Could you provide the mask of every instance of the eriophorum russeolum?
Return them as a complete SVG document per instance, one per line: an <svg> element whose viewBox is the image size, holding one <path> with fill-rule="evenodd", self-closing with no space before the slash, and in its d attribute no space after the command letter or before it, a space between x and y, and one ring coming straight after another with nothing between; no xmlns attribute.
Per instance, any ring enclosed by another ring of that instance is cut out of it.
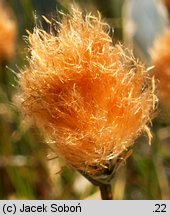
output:
<svg viewBox="0 0 170 216"><path fill-rule="evenodd" d="M4 61L6 62L10 60L13 56L15 52L16 41L17 33L17 25L12 13L11 9L6 6L2 0L0 0L0 63Z"/></svg>
<svg viewBox="0 0 170 216"><path fill-rule="evenodd" d="M169 112L170 110L170 47L170 31L168 28L163 34L156 39L153 47L151 51L151 54L154 67L154 70L153 70L155 78L158 80L157 89L158 87L158 96L160 103L167 112Z"/></svg>
<svg viewBox="0 0 170 216"><path fill-rule="evenodd" d="M143 132L147 132L150 139L151 135L147 125L150 121L150 116L153 112L155 101L155 97L152 84L153 80L149 77L148 72L139 62L135 60L132 54L120 44L113 45L111 37L108 35L109 27L106 23L102 21L100 15L96 17L89 14L85 15L76 7L72 7L71 15L63 15L63 19L60 24L56 24L56 28L59 26L58 32L52 32L48 33L43 30L36 27L33 32L28 35L30 54L27 68L22 71L19 77L19 82L20 88L17 97L18 103L26 115L40 128L41 128L51 141L53 150L68 162L68 164L80 171L91 175L104 173L107 169L111 160L117 158L125 151L134 144L134 140Z"/></svg>

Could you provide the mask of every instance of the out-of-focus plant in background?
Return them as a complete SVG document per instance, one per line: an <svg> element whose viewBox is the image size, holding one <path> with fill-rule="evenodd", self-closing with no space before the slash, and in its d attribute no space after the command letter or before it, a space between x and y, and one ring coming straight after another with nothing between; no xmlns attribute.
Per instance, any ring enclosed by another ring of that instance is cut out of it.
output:
<svg viewBox="0 0 170 216"><path fill-rule="evenodd" d="M22 119L17 109L13 103L13 98L17 89L16 73L19 73L20 69L24 67L26 63L25 59L27 54L26 44L23 37L28 29L31 33L35 24L42 25L44 29L49 30L41 15L60 19L57 10L62 10L68 12L71 1L51 0L50 2L46 0L6 0L5 2L11 14L10 18L16 27L15 31L17 37L14 41L15 52L7 60L0 61L0 166L0 199L98 199L100 198L96 188L71 168L66 166L64 162L60 160L48 150L38 130ZM152 126L152 133L153 137L151 146L149 146L145 136L139 138L136 142L133 155L127 162L126 166L121 168L118 174L113 181L113 191L114 199L170 199L170 130L169 111L164 112L159 105ZM169 16L168 11L163 1L155 0L107 0L103 1L99 0L77 0L76 2L86 11L95 13L98 9L105 20L111 27L110 34L114 42L120 41L133 48L136 56L146 62L147 66L152 66L153 64L150 50L153 48L154 42L158 35L164 34L164 30L169 27ZM7 38L2 39L0 34L0 45L7 43ZM4 20L4 23L8 21Z"/></svg>

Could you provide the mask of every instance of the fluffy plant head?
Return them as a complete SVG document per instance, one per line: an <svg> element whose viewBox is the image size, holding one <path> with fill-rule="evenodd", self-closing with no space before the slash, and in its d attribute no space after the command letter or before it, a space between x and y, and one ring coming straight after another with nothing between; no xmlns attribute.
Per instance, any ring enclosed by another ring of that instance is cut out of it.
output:
<svg viewBox="0 0 170 216"><path fill-rule="evenodd" d="M118 44L114 46L111 38L108 33L109 29L108 25L101 20L100 15L96 17L89 14L85 15L76 7L72 7L71 15L63 15L63 19L58 32L48 33L41 29L35 28L33 33L29 33L30 55L28 67L22 71L19 78L20 90L17 98L24 113L35 122L37 126L43 129L48 136L49 142L54 151L66 160L71 166L84 173L95 175L105 173L113 160L122 159L122 153L127 151L141 132L146 131L150 138L150 132L146 124L150 121L150 115L153 111L155 98L153 91L152 82L143 66L137 62L129 51L123 49L122 45Z"/></svg>
<svg viewBox="0 0 170 216"><path fill-rule="evenodd" d="M170 0L163 0L163 1L167 7L169 11L170 7Z"/></svg>
<svg viewBox="0 0 170 216"><path fill-rule="evenodd" d="M5 5L4 4L2 0L0 0L0 62L2 61L6 61L10 60L13 56L15 51L15 45L17 33L17 28L15 20L13 17L13 15L10 9Z"/></svg>
<svg viewBox="0 0 170 216"><path fill-rule="evenodd" d="M154 47L151 52L154 68L154 73L155 77L158 81L158 96L160 100L160 102L164 107L166 109L170 109L170 48L169 50L170 44L170 30L167 30L162 36L158 37L156 41L155 42Z"/></svg>

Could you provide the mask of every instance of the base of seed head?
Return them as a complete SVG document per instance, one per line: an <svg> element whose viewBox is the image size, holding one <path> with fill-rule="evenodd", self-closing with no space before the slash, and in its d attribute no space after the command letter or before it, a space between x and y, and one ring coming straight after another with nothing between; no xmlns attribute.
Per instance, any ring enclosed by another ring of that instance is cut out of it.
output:
<svg viewBox="0 0 170 216"><path fill-rule="evenodd" d="M91 175L89 174L80 170L79 172L93 184L97 186L108 185L110 185L116 174L121 165L124 165L126 161L127 158L132 154L132 150L130 149L124 152L118 157L109 161L109 167L105 167L102 174L102 171L100 174L94 175L95 174Z"/></svg>

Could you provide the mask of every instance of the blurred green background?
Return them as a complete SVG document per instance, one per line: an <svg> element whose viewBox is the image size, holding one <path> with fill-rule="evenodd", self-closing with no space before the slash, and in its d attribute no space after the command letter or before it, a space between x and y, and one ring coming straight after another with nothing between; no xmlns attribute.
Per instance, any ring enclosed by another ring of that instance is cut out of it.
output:
<svg viewBox="0 0 170 216"><path fill-rule="evenodd" d="M35 23L42 24L44 28L48 30L47 26L41 17L41 15L57 17L56 9L62 10L68 13L69 9L69 4L73 1L61 0L7 0L5 1L12 10L16 18L18 29L18 33L15 56L6 63L1 62L0 69L0 199L100 199L100 195L98 189L92 185L72 168L66 166L64 162L59 160L53 153L48 151L44 142L38 131L27 123L23 121L18 110L13 104L13 98L17 90L16 74L26 65L27 46L22 36L27 35L26 30L32 31ZM113 181L113 193L114 199L170 199L170 126L168 114L161 115L161 110L158 109L157 116L153 122L152 129L153 138L151 147L148 145L148 141L145 136L141 137L135 142L133 154L127 161L126 166L121 167L117 175ZM129 15L129 3L134 1L116 0L76 0L86 11L94 11L99 10L104 18L114 30L110 32L114 42L121 41L132 46L136 55L150 65L150 58L147 52L148 47L153 45L146 42L139 43L137 34L128 36L127 31ZM145 33L154 37L157 33L157 29L163 28L158 22L156 30L150 29ZM149 14L158 7L156 4L150 6ZM137 6L136 11L142 10L141 6ZM146 9L141 14L146 17ZM158 18L162 19L161 15L157 14ZM131 18L135 19L135 15ZM150 30L155 32L149 32Z"/></svg>

